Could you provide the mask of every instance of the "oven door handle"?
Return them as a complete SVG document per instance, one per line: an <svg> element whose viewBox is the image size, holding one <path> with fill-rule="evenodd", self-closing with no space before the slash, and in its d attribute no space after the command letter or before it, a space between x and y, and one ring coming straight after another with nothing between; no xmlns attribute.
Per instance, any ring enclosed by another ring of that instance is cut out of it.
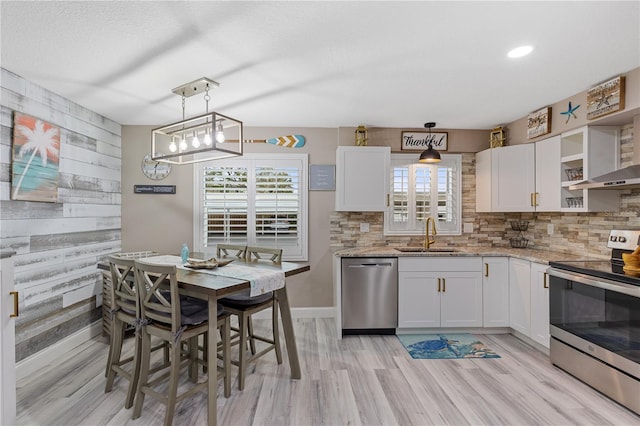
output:
<svg viewBox="0 0 640 426"><path fill-rule="evenodd" d="M640 297L640 286L636 286L624 283L609 280L602 278L596 278L583 274L573 272L569 272L550 267L546 272L551 276L552 276L603 289L625 294L636 297Z"/></svg>

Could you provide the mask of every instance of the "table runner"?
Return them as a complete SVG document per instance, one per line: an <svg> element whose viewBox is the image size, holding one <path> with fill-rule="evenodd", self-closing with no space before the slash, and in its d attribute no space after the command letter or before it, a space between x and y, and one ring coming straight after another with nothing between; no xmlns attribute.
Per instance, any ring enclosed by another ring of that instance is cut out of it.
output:
<svg viewBox="0 0 640 426"><path fill-rule="evenodd" d="M250 282L250 296L253 297L282 288L285 284L285 274L281 271L269 270L246 266L240 264L232 263L224 266L213 269L197 269L198 272L203 273L231 278L246 280ZM172 255L162 255L144 258L143 260L149 263L175 265L179 269L189 270L193 271L194 269L185 267L180 257Z"/></svg>

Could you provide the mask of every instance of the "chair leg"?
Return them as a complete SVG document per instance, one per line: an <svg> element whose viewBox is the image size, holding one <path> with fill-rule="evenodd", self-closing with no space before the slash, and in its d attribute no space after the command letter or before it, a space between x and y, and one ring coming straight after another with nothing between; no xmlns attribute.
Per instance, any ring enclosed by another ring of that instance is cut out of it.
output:
<svg viewBox="0 0 640 426"><path fill-rule="evenodd" d="M275 296L273 302L272 319L273 339L274 343L274 347L278 364L282 364L283 360L282 359L282 353L279 334L279 327L278 302Z"/></svg>
<svg viewBox="0 0 640 426"><path fill-rule="evenodd" d="M145 395L142 388L147 385L149 375L150 363L150 356L151 344L149 335L144 329L140 331L141 335L140 337L141 341L141 360L140 375L137 386L134 408L132 419L140 417Z"/></svg>
<svg viewBox="0 0 640 426"><path fill-rule="evenodd" d="M238 375L239 389L242 390L244 389L247 364L247 335L248 331L247 318L249 316L243 313L238 316L239 326L240 339L239 344L239 369Z"/></svg>
<svg viewBox="0 0 640 426"><path fill-rule="evenodd" d="M113 320L112 327L111 340L107 368L107 378L105 388L105 393L111 392L116 373L113 369L112 366L120 361L122 349L124 329L125 325L123 321L116 319Z"/></svg>
<svg viewBox="0 0 640 426"><path fill-rule="evenodd" d="M171 426L175 410L180 367L180 343L172 344L172 360L170 370L170 376L168 389L167 402L164 424L166 426ZM191 351L191 342L189 342L190 350Z"/></svg>
<svg viewBox="0 0 640 426"><path fill-rule="evenodd" d="M134 335L135 340L134 345L134 351L133 366L131 374L131 379L128 387L127 396L125 403L125 408L128 409L132 407L137 389L138 383L140 378L141 358L142 347L141 342L141 338L139 334Z"/></svg>
<svg viewBox="0 0 640 426"><path fill-rule="evenodd" d="M190 338L188 342L189 361L188 365L189 371L189 376L192 382L196 383L198 379L198 343L197 336L193 336L195 337Z"/></svg>
<svg viewBox="0 0 640 426"><path fill-rule="evenodd" d="M252 320L252 317L249 315L247 318L247 326L249 339L249 343L252 356L256 353L256 348L254 336L254 332Z"/></svg>

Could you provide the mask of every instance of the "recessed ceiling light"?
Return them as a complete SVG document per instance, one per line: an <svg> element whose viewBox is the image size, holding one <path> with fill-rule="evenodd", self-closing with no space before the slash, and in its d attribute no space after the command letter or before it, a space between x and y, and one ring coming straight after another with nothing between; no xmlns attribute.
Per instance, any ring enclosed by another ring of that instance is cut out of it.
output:
<svg viewBox="0 0 640 426"><path fill-rule="evenodd" d="M532 46L526 45L515 48L508 52L508 57L511 58L519 58L527 55L532 52L533 48Z"/></svg>

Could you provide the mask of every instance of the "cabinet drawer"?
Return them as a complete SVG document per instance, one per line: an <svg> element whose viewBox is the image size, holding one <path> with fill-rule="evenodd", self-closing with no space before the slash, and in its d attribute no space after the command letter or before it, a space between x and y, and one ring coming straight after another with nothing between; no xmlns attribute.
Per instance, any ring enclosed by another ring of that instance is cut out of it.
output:
<svg viewBox="0 0 640 426"><path fill-rule="evenodd" d="M481 258L476 256L444 257L399 257L398 262L398 271L435 271L439 272L458 271L469 271L473 272L482 270L482 262Z"/></svg>

